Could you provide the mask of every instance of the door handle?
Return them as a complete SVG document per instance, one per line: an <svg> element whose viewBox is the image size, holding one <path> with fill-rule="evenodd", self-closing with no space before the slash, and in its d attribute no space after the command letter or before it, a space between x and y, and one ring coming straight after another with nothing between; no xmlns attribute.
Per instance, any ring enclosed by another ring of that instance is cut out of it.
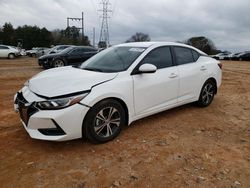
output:
<svg viewBox="0 0 250 188"><path fill-rule="evenodd" d="M201 66L200 70L203 71L207 70L208 69L204 66Z"/></svg>
<svg viewBox="0 0 250 188"><path fill-rule="evenodd" d="M178 76L177 74L173 73L171 73L169 77L170 78L174 78Z"/></svg>

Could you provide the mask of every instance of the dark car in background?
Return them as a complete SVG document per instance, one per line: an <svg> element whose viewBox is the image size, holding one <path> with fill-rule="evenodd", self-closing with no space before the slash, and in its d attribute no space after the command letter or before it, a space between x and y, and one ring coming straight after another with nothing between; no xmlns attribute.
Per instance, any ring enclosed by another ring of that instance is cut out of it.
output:
<svg viewBox="0 0 250 188"><path fill-rule="evenodd" d="M238 60L241 61L250 61L250 52L249 52L239 55Z"/></svg>
<svg viewBox="0 0 250 188"><path fill-rule="evenodd" d="M58 53L51 54L45 55L43 56L38 59L38 63L39 65L44 67L45 68L49 68L60 67L70 65L78 65L80 64L94 55L98 53L97 49L87 46L72 46Z"/></svg>
<svg viewBox="0 0 250 188"><path fill-rule="evenodd" d="M250 53L250 52L246 51L244 52L240 52L233 55L233 56L229 59L234 61L238 61L241 59L239 58L245 55L245 54Z"/></svg>

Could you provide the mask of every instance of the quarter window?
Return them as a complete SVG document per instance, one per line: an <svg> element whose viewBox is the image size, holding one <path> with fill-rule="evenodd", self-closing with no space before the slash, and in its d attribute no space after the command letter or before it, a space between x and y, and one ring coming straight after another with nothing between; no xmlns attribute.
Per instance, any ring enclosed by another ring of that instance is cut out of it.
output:
<svg viewBox="0 0 250 188"><path fill-rule="evenodd" d="M192 50L187 48L181 47L174 47L176 58L178 64L181 65L190 63L195 62L192 52Z"/></svg>
<svg viewBox="0 0 250 188"><path fill-rule="evenodd" d="M195 62L199 59L200 55L199 53L194 50L192 50L193 57Z"/></svg>
<svg viewBox="0 0 250 188"><path fill-rule="evenodd" d="M172 66L172 57L170 49L170 47L161 47L156 49L155 49L150 52L149 53L144 59L143 58L142 64L146 64L146 63L155 65L157 68L158 69L164 68Z"/></svg>

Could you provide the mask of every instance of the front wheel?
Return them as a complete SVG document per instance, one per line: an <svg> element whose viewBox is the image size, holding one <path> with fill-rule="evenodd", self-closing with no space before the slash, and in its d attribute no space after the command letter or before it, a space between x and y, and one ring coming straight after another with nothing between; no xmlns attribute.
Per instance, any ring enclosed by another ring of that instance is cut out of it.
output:
<svg viewBox="0 0 250 188"><path fill-rule="evenodd" d="M107 100L101 101L91 108L86 117L84 121L83 128L83 133L91 142L98 143L104 143L113 139L118 136L126 122L125 116L125 112L121 104L115 100L109 99Z"/></svg>
<svg viewBox="0 0 250 188"><path fill-rule="evenodd" d="M199 95L199 100L197 102L198 105L202 107L206 107L210 105L212 102L214 98L214 96L216 92L216 85L213 81L209 80L207 81L206 81L201 90L200 97Z"/></svg>
<svg viewBox="0 0 250 188"><path fill-rule="evenodd" d="M12 53L11 52L8 56L9 59L14 59L15 57L16 56Z"/></svg>
<svg viewBox="0 0 250 188"><path fill-rule="evenodd" d="M62 67L66 65L65 64L64 61L60 59L57 59L52 62L54 63L52 63L54 68L58 67Z"/></svg>

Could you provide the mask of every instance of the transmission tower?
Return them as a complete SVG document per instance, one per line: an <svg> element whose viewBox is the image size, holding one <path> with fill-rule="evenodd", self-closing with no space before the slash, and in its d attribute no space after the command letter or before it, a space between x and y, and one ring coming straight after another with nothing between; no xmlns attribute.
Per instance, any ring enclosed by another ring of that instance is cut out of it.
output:
<svg viewBox="0 0 250 188"><path fill-rule="evenodd" d="M101 27L99 43L99 47L108 47L109 45L109 29L108 20L110 17L109 18L109 13L113 12L112 11L109 7L110 5L109 0L101 0L102 10L98 10L102 12L102 17L101 15L102 20Z"/></svg>

